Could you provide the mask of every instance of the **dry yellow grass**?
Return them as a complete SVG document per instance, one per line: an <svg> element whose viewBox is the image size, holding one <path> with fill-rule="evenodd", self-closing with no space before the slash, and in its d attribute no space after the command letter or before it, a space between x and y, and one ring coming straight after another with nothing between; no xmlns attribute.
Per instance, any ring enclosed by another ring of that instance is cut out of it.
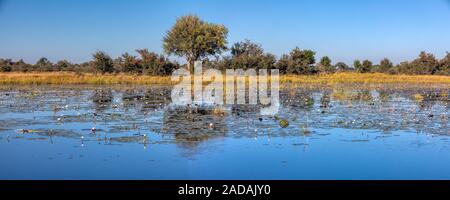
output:
<svg viewBox="0 0 450 200"><path fill-rule="evenodd" d="M65 72L49 72L47 73L0 73L0 84L24 85L29 84L41 85L44 84L87 84L102 85L125 84L148 85L166 85L175 84L169 76L149 76L139 75L117 74L80 74ZM337 73L333 74L309 75L283 75L279 78L281 83L305 84L329 84L362 83L372 84L370 83L404 83L427 84L450 84L450 76L424 75L393 75L378 73L369 73L365 74L355 73Z"/></svg>
<svg viewBox="0 0 450 200"><path fill-rule="evenodd" d="M121 84L143 84L141 85L150 84L172 84L170 77L150 76L142 76L122 74L103 74L105 75L97 74L80 74L64 72L54 72L50 73L0 73L0 84L34 84L38 85L47 84L91 84L98 85Z"/></svg>
<svg viewBox="0 0 450 200"><path fill-rule="evenodd" d="M422 83L426 84L433 83L446 84L450 84L450 76L426 75L394 75L379 73L368 73L364 74L358 73L350 73L349 72L345 73L325 74L308 76L302 75L287 75L280 78L281 82L302 83L334 84L351 83L365 83L369 84L374 83Z"/></svg>

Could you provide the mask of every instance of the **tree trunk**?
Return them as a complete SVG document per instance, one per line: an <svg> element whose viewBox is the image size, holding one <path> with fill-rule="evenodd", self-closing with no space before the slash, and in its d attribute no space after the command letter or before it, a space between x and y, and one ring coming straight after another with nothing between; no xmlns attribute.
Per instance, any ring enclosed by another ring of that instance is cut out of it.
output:
<svg viewBox="0 0 450 200"><path fill-rule="evenodd" d="M193 102L194 98L194 81L195 77L194 66L195 61L194 58L189 58L188 61L188 68L190 72L191 78L191 99Z"/></svg>
<svg viewBox="0 0 450 200"><path fill-rule="evenodd" d="M192 76L194 73L194 67L195 59L191 58L189 58L188 61L188 67L191 74Z"/></svg>

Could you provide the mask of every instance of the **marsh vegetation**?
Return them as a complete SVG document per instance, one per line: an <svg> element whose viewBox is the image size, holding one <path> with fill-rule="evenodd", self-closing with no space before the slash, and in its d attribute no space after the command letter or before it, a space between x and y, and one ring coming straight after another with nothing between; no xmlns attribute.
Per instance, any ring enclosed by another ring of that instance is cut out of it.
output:
<svg viewBox="0 0 450 200"><path fill-rule="evenodd" d="M258 106L244 105L232 105L225 107L174 107L170 105L170 86L132 86L118 85L111 87L92 85L3 86L0 92L0 159L7 161L0 168L0 177L4 179L31 178L162 178L166 179L193 178L285 178L289 179L306 178L320 179L335 178L419 178L424 177L449 178L438 169L449 167L448 153L450 149L449 114L450 102L448 85L377 84L309 85L300 86L292 83L284 83L280 96L282 107L276 116L260 116ZM372 173L348 172L363 166ZM334 163L330 168L327 163Z"/></svg>

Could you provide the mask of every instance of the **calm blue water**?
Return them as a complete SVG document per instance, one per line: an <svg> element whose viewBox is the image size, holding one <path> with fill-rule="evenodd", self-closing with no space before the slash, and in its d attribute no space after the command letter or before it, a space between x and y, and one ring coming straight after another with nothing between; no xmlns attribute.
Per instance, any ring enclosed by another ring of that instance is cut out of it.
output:
<svg viewBox="0 0 450 200"><path fill-rule="evenodd" d="M185 109L169 108L171 88L119 87L115 88L75 87L58 87L9 88L0 90L0 179L302 179L450 179L449 87L427 88L422 89L383 86L363 88L347 87L328 87L288 88L282 94L283 107L276 117L259 116L258 108L246 106L222 108L221 112L205 111L191 113ZM281 128L279 122L282 118L289 122L289 127Z"/></svg>

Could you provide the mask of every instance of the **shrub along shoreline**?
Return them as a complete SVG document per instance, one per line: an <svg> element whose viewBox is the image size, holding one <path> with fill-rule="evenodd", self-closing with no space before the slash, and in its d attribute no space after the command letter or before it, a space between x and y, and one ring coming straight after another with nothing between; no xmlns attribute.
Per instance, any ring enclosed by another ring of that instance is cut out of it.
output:
<svg viewBox="0 0 450 200"><path fill-rule="evenodd" d="M137 85L175 85L178 81L172 81L170 76L135 75L121 73L115 74L101 74L85 73L63 72L33 72L27 73L13 72L7 73L0 73L0 84L7 85L64 85L68 84L81 85L120 85L124 84ZM361 84L399 84L403 83L408 84L450 84L450 76L430 75L397 75L377 73L338 72L340 73L308 75L280 75L280 83L305 84L350 84L354 83Z"/></svg>

